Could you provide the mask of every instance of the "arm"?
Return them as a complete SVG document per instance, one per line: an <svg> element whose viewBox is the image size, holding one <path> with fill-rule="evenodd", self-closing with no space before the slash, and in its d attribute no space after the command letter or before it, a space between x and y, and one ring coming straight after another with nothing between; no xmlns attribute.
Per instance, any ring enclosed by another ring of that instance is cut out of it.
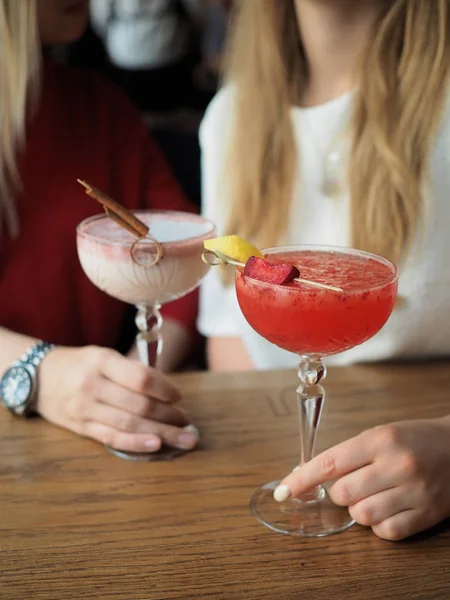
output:
<svg viewBox="0 0 450 600"><path fill-rule="evenodd" d="M255 367L242 341L239 337L210 337L207 342L207 354L208 366L210 370L219 372L222 371L238 371L253 370Z"/></svg>

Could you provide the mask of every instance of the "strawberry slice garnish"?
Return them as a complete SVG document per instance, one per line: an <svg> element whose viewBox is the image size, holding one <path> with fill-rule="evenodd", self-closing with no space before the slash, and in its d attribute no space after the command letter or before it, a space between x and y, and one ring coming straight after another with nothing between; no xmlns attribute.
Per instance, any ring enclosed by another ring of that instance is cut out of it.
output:
<svg viewBox="0 0 450 600"><path fill-rule="evenodd" d="M245 265L244 271L244 275L257 280L267 283L281 285L286 284L299 277L301 272L293 265L283 263L273 264L266 260L253 256L248 259Z"/></svg>

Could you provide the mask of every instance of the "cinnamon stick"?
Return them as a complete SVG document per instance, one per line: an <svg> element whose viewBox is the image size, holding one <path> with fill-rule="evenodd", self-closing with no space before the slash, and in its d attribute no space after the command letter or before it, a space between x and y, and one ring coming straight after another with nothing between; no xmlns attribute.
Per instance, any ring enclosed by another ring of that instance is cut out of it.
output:
<svg viewBox="0 0 450 600"><path fill-rule="evenodd" d="M132 213L127 209L107 195L85 181L78 179L76 180L86 189L86 194L99 202L105 210L106 215L119 224L119 225L138 237L145 237L149 232L149 227L141 221Z"/></svg>

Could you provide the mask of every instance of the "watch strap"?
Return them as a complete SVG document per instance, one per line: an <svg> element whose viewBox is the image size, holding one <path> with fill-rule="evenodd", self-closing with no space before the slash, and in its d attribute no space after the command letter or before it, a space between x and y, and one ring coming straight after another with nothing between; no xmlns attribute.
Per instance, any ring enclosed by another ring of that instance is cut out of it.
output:
<svg viewBox="0 0 450 600"><path fill-rule="evenodd" d="M40 363L50 350L54 348L54 344L48 343L43 341L39 341L28 349L19 359L19 363L20 362L32 365L35 367L39 366Z"/></svg>

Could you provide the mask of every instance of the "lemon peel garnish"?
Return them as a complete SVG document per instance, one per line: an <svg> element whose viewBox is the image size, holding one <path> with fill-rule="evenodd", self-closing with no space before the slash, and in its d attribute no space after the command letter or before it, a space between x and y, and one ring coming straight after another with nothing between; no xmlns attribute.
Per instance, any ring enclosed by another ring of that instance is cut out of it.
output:
<svg viewBox="0 0 450 600"><path fill-rule="evenodd" d="M236 235L229 235L220 237L212 238L204 241L204 248L211 251L218 251L224 255L242 263L246 263L251 256L255 256L259 258L265 258L258 248L249 242Z"/></svg>

